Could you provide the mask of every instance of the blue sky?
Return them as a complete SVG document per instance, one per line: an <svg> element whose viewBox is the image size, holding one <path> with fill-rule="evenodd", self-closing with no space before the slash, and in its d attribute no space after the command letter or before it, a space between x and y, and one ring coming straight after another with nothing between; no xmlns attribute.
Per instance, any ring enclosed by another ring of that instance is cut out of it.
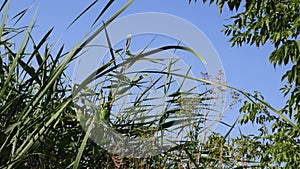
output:
<svg viewBox="0 0 300 169"><path fill-rule="evenodd" d="M211 41L218 53L223 65L227 81L229 85L251 92L255 90L262 92L268 102L276 108L280 108L284 103L284 99L279 90L282 86L280 79L286 69L280 68L274 69L272 64L268 63L268 57L274 48L268 45L259 48L252 46L235 47L231 48L231 44L228 42L229 38L224 36L222 32L223 24L229 23L228 18L234 13L225 10L220 14L215 4L210 6L201 2L188 4L188 0L136 0L121 16L142 12L161 12L175 15L185 19L197 26ZM103 6L104 5L100 3L92 9L67 31L66 28L75 17L93 1L89 0L85 1L79 0L54 0L48 1L44 0L36 1L30 0L22 1L12 0L10 18L19 11L33 4L35 9L39 3L39 9L37 17L36 27L34 33L37 40L43 35L52 27L54 27L53 35L49 41L53 43L62 37L58 44L65 44L68 50L88 31L90 26ZM239 115L238 110L239 106L233 107L235 108L224 113L225 121L232 122ZM127 1L117 1L109 10L107 14L104 15L103 19L107 18ZM27 16L28 20L22 22L27 25L34 11L33 9Z"/></svg>

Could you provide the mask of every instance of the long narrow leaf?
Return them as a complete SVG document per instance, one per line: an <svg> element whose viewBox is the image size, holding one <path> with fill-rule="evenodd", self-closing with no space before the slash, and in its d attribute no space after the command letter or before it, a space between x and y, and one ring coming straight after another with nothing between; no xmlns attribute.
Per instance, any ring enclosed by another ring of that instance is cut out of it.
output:
<svg viewBox="0 0 300 169"><path fill-rule="evenodd" d="M96 4L99 0L96 0L92 3L82 12L71 22L67 28L68 30L81 16L82 18L82 14L83 16L90 8Z"/></svg>
<svg viewBox="0 0 300 169"><path fill-rule="evenodd" d="M23 47L24 47L30 32L33 26L33 24L37 14L37 10L36 9L34 16L32 18L30 25L29 25L22 41L18 51L15 58L14 59L9 71L8 75L4 83L4 85L0 93L0 96L2 96L6 89L8 84L9 83L14 72L17 65L17 62L21 54L24 49ZM0 29L0 32L2 35L2 30L1 30L4 26L4 22L2 20L2 25ZM5 16L6 17L7 11L4 13L6 13ZM5 19L5 18L3 19L4 21ZM8 11L8 6L7 9Z"/></svg>
<svg viewBox="0 0 300 169"><path fill-rule="evenodd" d="M92 25L93 27L95 25L100 18L105 12L106 10L107 12L107 10L112 4L115 0L110 0L101 11L99 15L97 17Z"/></svg>
<svg viewBox="0 0 300 169"><path fill-rule="evenodd" d="M80 161L81 158L87 142L89 137L90 137L91 132L94 127L94 123L96 115L94 116L93 117L93 118L87 130L83 140L80 147L75 160L74 162L73 169L77 169L79 165Z"/></svg>

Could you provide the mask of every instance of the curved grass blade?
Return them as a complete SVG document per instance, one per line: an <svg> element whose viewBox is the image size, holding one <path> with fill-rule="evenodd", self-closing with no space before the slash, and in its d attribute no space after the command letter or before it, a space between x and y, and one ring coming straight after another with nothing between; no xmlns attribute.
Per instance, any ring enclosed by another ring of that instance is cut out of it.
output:
<svg viewBox="0 0 300 169"><path fill-rule="evenodd" d="M2 10L5 6L8 1L9 0L5 0L2 4L0 8L0 11L2 11Z"/></svg>
<svg viewBox="0 0 300 169"><path fill-rule="evenodd" d="M92 25L93 27L95 25L100 18L105 12L112 4L115 0L110 0L105 6L95 20Z"/></svg>
<svg viewBox="0 0 300 169"><path fill-rule="evenodd" d="M32 6L30 7L25 9L20 12L13 17L12 19L17 19L13 25L14 26L19 22L26 13Z"/></svg>
<svg viewBox="0 0 300 169"><path fill-rule="evenodd" d="M115 67L116 66L116 62L113 49L111 43L108 33L106 27L104 29L107 41L109 49L111 56L111 60L115 61L114 62ZM104 26L104 21L103 24Z"/></svg>
<svg viewBox="0 0 300 169"><path fill-rule="evenodd" d="M75 160L73 165L73 169L77 169L79 165L80 161L81 158L84 150L89 137L90 137L91 132L94 127L94 123L96 115L94 115L92 121L91 121L89 126L87 130L83 140L80 147Z"/></svg>
<svg viewBox="0 0 300 169"><path fill-rule="evenodd" d="M2 42L2 35L5 25L7 17L9 7L10 1L11 0L8 0L4 1L1 7L1 8L0 12L5 6L6 4L6 7L3 15L0 29L0 34L1 40Z"/></svg>
<svg viewBox="0 0 300 169"><path fill-rule="evenodd" d="M96 4L99 0L96 0L92 3L82 12L71 22L67 28L68 30L81 16L82 18L82 14L83 16L90 8Z"/></svg>

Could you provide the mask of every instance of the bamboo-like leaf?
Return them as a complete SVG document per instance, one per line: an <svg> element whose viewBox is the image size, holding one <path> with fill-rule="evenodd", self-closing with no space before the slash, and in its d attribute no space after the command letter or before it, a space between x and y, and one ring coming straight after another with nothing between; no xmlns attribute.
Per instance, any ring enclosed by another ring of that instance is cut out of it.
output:
<svg viewBox="0 0 300 169"><path fill-rule="evenodd" d="M169 80L169 74L166 74L166 77L164 83L164 94L167 95L167 91L168 91L171 85L171 83L170 83L172 79L172 75ZM171 71L171 67L173 63L171 58L167 67L167 72L170 72Z"/></svg>
<svg viewBox="0 0 300 169"><path fill-rule="evenodd" d="M162 77L161 75L158 79L157 77L157 80L150 84L140 95L135 102L134 106L135 105L137 104L135 103L139 103L144 95L150 90L152 89L155 84L157 84Z"/></svg>
<svg viewBox="0 0 300 169"><path fill-rule="evenodd" d="M34 79L37 83L41 85L41 82L39 78L37 73L35 73L35 69L22 61L23 60L18 60L18 62L23 69Z"/></svg>
<svg viewBox="0 0 300 169"><path fill-rule="evenodd" d="M185 81L186 81L186 77L185 79L184 77L178 89L177 88L178 93L183 86ZM187 71L185 75L186 75L187 77L190 72L192 68L191 66L190 66Z"/></svg>
<svg viewBox="0 0 300 169"><path fill-rule="evenodd" d="M91 121L89 126L84 137L84 139L83 139L80 147L75 160L73 165L73 169L77 169L79 165L80 161L81 158L87 142L89 137L90 137L91 132L94 127L94 123L96 115L94 115L92 121Z"/></svg>
<svg viewBox="0 0 300 169"><path fill-rule="evenodd" d="M135 0L130 0L120 9L112 16L106 21L104 25L103 25L94 32L81 46L80 49L81 49L94 39L99 33L103 31L103 29L119 16L123 11L124 13L124 10L128 8L134 1Z"/></svg>
<svg viewBox="0 0 300 169"><path fill-rule="evenodd" d="M37 44L39 45L34 46L34 50L31 55L29 61L31 60L31 57L32 59L35 54L36 56L37 61L39 65L39 66L43 63L43 59L41 57L38 53L38 52L42 46L43 45L44 45L47 40L52 32L54 28L53 26L43 37L42 40Z"/></svg>
<svg viewBox="0 0 300 169"><path fill-rule="evenodd" d="M38 75L39 74L35 73L35 69L24 62L20 59L17 61L19 64L23 69L25 71L33 78L31 79L37 80L35 81L39 84L41 84L41 82L39 78L38 79ZM6 49L7 50L8 50L10 55L14 57L15 58L16 56L11 49L10 49L6 46L5 45Z"/></svg>
<svg viewBox="0 0 300 169"><path fill-rule="evenodd" d="M71 51L73 51L72 55L73 55L72 57L78 53L82 49L97 36L100 32L104 30L107 25L109 24L118 16L135 1L133 0L131 0L127 3L118 11L110 18L106 21L104 25L103 25L92 34L80 47L76 47ZM82 88L84 86L86 86L93 81L99 77L103 77L101 76L94 76L100 73L110 66L110 65L115 62L111 61L107 63L106 64L99 68L95 71L82 82L76 91L73 92L75 93L79 92ZM114 68L118 67L118 65L116 66L114 66Z"/></svg>
<svg viewBox="0 0 300 169"><path fill-rule="evenodd" d="M19 22L26 13L31 7L30 7L28 8L27 8L23 10L14 16L12 19L17 19L14 24L15 25Z"/></svg>
<svg viewBox="0 0 300 169"><path fill-rule="evenodd" d="M0 8L0 11L2 11L2 10L5 6L9 0L4 0Z"/></svg>
<svg viewBox="0 0 300 169"><path fill-rule="evenodd" d="M11 79L13 72L14 72L17 65L17 63L22 51L24 50L24 47L30 32L33 26L34 21L37 13L37 11L36 9L34 16L32 18L30 25L29 25L22 41L18 51L15 58L14 59L9 71L8 75L4 83L4 85L0 92L0 96L2 96L7 87L7 86ZM4 15L4 16L0 30L0 37L2 34L2 29L3 29L6 18L7 12L8 12L8 8L7 6L7 10ZM9 5L9 0L8 3Z"/></svg>
<svg viewBox="0 0 300 169"><path fill-rule="evenodd" d="M181 46L165 46L143 53L141 53L133 57L128 58L128 59L121 63L116 66L113 67L104 71L105 70L101 68L101 70L97 70L92 73L92 75L98 75L94 78L98 79L97 78L101 77L109 72L113 71L119 67L121 67L127 65L129 63L135 63L133 62L141 59L147 56L149 56L166 50L173 49L180 49L185 50L191 52L197 56L198 58L202 58L201 60L203 60L205 64L206 63L204 59L199 55L196 52L189 48ZM94 80L90 79L92 81L88 82L87 83L87 84L93 81Z"/></svg>
<svg viewBox="0 0 300 169"><path fill-rule="evenodd" d="M1 27L0 28L0 38L2 42L3 30L4 30L7 17L9 7L10 1L11 0L7 0L5 1L4 1L1 7L1 10L0 11L6 6L4 13L2 17Z"/></svg>
<svg viewBox="0 0 300 169"><path fill-rule="evenodd" d="M111 61L112 59L114 61L114 65L116 66L116 62L113 49L111 43L108 33L106 27L104 29L106 37L106 38L108 45L111 57ZM104 25L104 22L103 23Z"/></svg>
<svg viewBox="0 0 300 169"><path fill-rule="evenodd" d="M115 0L110 0L101 11L100 13L95 20L92 25L93 27L95 25L100 18L105 12L106 10L107 12L107 10L112 4Z"/></svg>
<svg viewBox="0 0 300 169"><path fill-rule="evenodd" d="M225 139L228 138L231 132L237 123L238 122L238 118L230 128L228 132L226 133L224 137Z"/></svg>
<svg viewBox="0 0 300 169"><path fill-rule="evenodd" d="M67 29L68 29L80 18L92 7L100 0L96 0L92 3L82 12L68 25Z"/></svg>

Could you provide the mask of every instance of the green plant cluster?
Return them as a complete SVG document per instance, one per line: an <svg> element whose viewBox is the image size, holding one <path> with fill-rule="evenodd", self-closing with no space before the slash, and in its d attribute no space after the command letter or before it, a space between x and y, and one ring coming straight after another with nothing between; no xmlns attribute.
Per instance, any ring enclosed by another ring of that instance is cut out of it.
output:
<svg viewBox="0 0 300 169"><path fill-rule="evenodd" d="M2 15L0 31L0 153L0 168L167 168L298 168L300 164L300 117L299 113L300 89L300 42L298 37L300 22L299 10L300 6L300 0L283 0L279 1L271 0L262 1L238 0L210 0L210 4L216 3L219 7L221 13L226 4L231 11L237 10L237 14L231 18L234 22L225 26L223 31L226 36L231 36L230 40L233 46L241 46L247 44L259 46L269 43L275 47L269 59L274 66L291 65L291 69L284 74L282 79L286 84L281 90L287 101L285 106L279 110L274 109L258 91L251 94L221 83L212 82L208 79L192 79L208 85L215 85L233 90L240 95L244 96L244 103L240 110L243 115L241 119L235 123L228 126L228 132L224 134L212 133L206 140L202 138L203 128L200 127L205 117L199 116L199 124L194 124L194 132L188 133L189 141L181 143L164 153L148 158L134 158L122 157L106 151L89 139L92 128L88 127L86 131L81 127L73 101L74 97L71 93L72 89L70 78L64 73L67 67L99 32L106 31L106 26L112 22L134 1L130 0L95 31L82 38L71 50L66 51L62 45L58 50L54 50L48 42L53 32L52 28L37 40L32 33L37 13L33 17L31 22L26 26L17 26L29 9L23 10L8 21L10 0L4 0L0 7L0 11ZM114 51L112 47L108 45L112 59L99 68L94 75L84 81L83 85L79 85L76 89L78 93L96 78L107 76L108 72L113 72L108 76L116 75L124 77L131 86L136 86L141 84L146 76L135 77L131 79L118 70L118 66L129 64L128 60L120 63L115 62L121 51ZM207 90L200 96L189 98L178 91L169 95L169 102L176 104L180 99L197 101L193 108L205 109L212 99ZM184 50L196 55L201 59L193 50L183 46L166 46L150 51L143 50L137 54L132 54L126 45L122 53L128 56L139 58L170 49ZM126 125L135 126L124 118L122 123L110 122L110 105L112 101L107 95L100 98L110 100L103 105L102 117L117 129L126 133ZM234 138L230 138L231 131L239 124L252 123L258 126L259 135L240 135ZM169 110L159 118L156 129L169 127L170 122L165 119L181 111ZM150 133L145 128L154 129L139 123L132 137L143 136ZM160 72L162 77L168 76L169 80L163 87L167 88L172 83L170 66ZM99 13L93 24L97 23L102 16L115 1L109 0ZM96 0L71 22L70 27L86 12L100 2ZM142 96L136 103L136 109L144 101ZM192 78L185 75L180 75L185 78ZM139 111L132 109L133 114ZM150 90L150 85L145 91ZM107 40L109 45L109 36Z"/></svg>
<svg viewBox="0 0 300 169"><path fill-rule="evenodd" d="M237 14L231 17L232 24L224 25L223 31L225 35L231 37L229 41L233 44L231 46L255 45L258 47L268 44L275 48L269 57L269 61L276 67L281 66L291 67L282 77L281 81L286 84L280 89L283 95L286 99L286 104L279 110L274 109L264 98L258 91L251 95L255 97L249 97L249 93L245 93L247 99L239 111L244 115L240 121L243 124L250 122L259 126L259 135L249 137L245 142L256 142L257 152L252 155L252 162L257 162L261 168L277 167L296 168L300 167L300 150L299 146L300 142L300 118L299 120L300 98L300 44L299 36L300 28L300 17L299 13L300 7L300 1L296 0L284 0L280 1L272 0L268 1L232 0L211 0L210 4L215 3L220 7L220 13L226 4L230 11L236 11ZM251 150L251 147L246 148Z"/></svg>

